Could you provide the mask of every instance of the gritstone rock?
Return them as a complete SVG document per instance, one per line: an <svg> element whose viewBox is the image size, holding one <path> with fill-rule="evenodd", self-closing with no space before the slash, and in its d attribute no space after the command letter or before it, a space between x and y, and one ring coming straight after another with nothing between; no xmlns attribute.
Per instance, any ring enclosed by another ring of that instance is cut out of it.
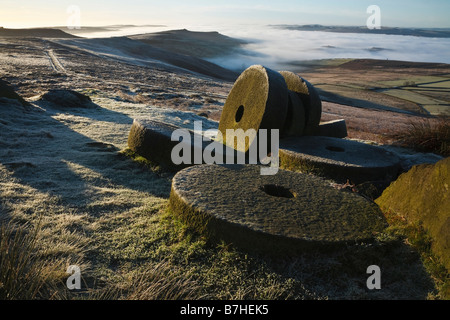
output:
<svg viewBox="0 0 450 320"><path fill-rule="evenodd" d="M0 79L0 101L3 100L12 100L18 103L23 106L28 106L29 104L28 102L24 100L21 96L17 94L13 88L9 83L5 81Z"/></svg>
<svg viewBox="0 0 450 320"><path fill-rule="evenodd" d="M433 252L437 255L448 270L450 270L450 160L450 156L434 164L423 164L414 166L407 172L400 175L398 179L391 184L375 202L377 203L384 212L390 211L404 217L408 222L420 225L429 233L433 240L432 247Z"/></svg>
<svg viewBox="0 0 450 320"><path fill-rule="evenodd" d="M223 139L225 144L242 152L246 152L249 148L253 141L246 141L245 147L239 147L235 141L226 141L226 129L241 129L245 132L249 129L254 129L257 133L259 129L277 129L281 130L285 122L288 108L288 90L285 82L283 78L279 73L259 65L255 65L248 68L240 75L234 84L228 96L224 105L219 124L219 131L223 134Z"/></svg>
<svg viewBox="0 0 450 320"><path fill-rule="evenodd" d="M72 90L62 89L53 89L44 94L40 98L40 100L45 101L51 102L55 107L62 108L94 108L97 106L91 101L90 97L80 93Z"/></svg>
<svg viewBox="0 0 450 320"><path fill-rule="evenodd" d="M245 249L277 255L309 249L318 249L333 248L340 245L373 239L375 233L382 231L387 226L384 218L376 204L354 193L338 190L332 187L323 179L305 174L282 170L275 175L260 175L260 167L256 165L198 165L180 171L173 177L170 201L171 211L198 231L206 233L210 238L219 241L223 240Z"/></svg>
<svg viewBox="0 0 450 320"><path fill-rule="evenodd" d="M287 85L288 89L295 92L299 95L302 101L305 111L305 124L304 135L313 135L318 126L319 125L322 113L322 105L321 100L317 92L313 86L306 80L294 73L289 71L280 71L280 73L284 78Z"/></svg>
<svg viewBox="0 0 450 320"><path fill-rule="evenodd" d="M308 172L340 182L361 183L368 181L392 180L396 178L399 171L399 166L400 160L396 155L378 147L354 141L330 137L310 136L295 138L288 138L280 140L280 147L279 156L281 168L297 171Z"/></svg>

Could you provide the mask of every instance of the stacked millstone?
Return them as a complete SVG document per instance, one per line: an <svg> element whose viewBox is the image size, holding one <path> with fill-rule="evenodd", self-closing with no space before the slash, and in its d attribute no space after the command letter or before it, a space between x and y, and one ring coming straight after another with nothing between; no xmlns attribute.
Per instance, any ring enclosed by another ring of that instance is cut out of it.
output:
<svg viewBox="0 0 450 320"><path fill-rule="evenodd" d="M277 72L259 65L255 65L248 68L241 74L234 84L228 96L224 106L219 124L219 130L222 134L224 144L244 152L248 151L253 141L258 140L256 135L253 140L246 141L245 147L238 146L236 141L226 141L226 130L229 129L246 131L252 129L258 132L261 129L279 129L281 137L301 136L325 133L332 134L331 127L342 127L342 121L335 123L328 122L324 127L320 125L322 106L320 98L313 86L307 81L294 73L287 71ZM346 127L343 133L338 134L346 136Z"/></svg>
<svg viewBox="0 0 450 320"><path fill-rule="evenodd" d="M398 174L400 159L395 155L380 148L357 142L344 139L347 135L345 120L337 120L321 123L322 105L321 100L313 85L295 73L287 71L276 72L262 66L257 65L247 69L242 73L233 86L225 103L219 124L219 129L223 137L223 143L242 152L247 152L253 142L249 138L244 147L238 145L236 140L226 142L226 130L231 129L253 130L268 129L278 129L281 137L279 155L281 167L286 169L312 173L335 180L340 183L360 184L370 181L391 181ZM256 135L253 140L258 141Z"/></svg>
<svg viewBox="0 0 450 320"><path fill-rule="evenodd" d="M235 82L226 100L218 127L219 134L215 140L207 140L191 132L187 142L190 152L200 147L202 152L213 143L242 154L248 154L253 143L260 142L257 138L262 129L279 130L281 137L279 155L282 168L271 175L262 175L262 164L202 164L186 167L175 166L176 173L173 179L170 197L170 210L198 232L206 233L211 240L225 241L247 250L277 255L283 255L311 249L325 250L348 244L369 241L386 227L384 216L375 203L356 193L336 188L321 176L345 180L350 178L362 182L395 174L397 159L376 147L343 139L346 134L346 128L342 137L336 137L336 128L342 128L342 121L320 124L322 106L319 96L311 84L297 75L288 71L277 72L261 66L252 66L244 71ZM142 156L171 165L170 153L181 141L172 141L171 137L176 127L152 121L134 121L128 142L130 148ZM227 129L246 131L252 129L258 132L256 136L248 136L244 144L227 140ZM191 143L199 138L204 144ZM296 172L297 170L315 173Z"/></svg>

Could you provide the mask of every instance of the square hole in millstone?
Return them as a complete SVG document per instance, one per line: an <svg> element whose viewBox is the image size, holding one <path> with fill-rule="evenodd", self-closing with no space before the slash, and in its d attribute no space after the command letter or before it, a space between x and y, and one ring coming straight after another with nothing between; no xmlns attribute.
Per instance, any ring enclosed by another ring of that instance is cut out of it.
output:
<svg viewBox="0 0 450 320"><path fill-rule="evenodd" d="M261 190L267 194L274 197L287 198L294 198L296 195L292 191L285 187L274 184L268 184L261 186L260 189Z"/></svg>

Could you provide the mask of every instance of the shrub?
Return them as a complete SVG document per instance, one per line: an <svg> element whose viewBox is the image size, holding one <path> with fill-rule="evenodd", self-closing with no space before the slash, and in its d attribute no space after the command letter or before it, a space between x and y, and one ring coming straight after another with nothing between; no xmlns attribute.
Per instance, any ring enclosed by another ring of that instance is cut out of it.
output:
<svg viewBox="0 0 450 320"><path fill-rule="evenodd" d="M392 138L396 140L401 146L408 147L421 152L432 152L446 157L450 155L450 118L446 117L440 117L438 118L427 119L415 122L411 122L410 126L405 130L392 134Z"/></svg>

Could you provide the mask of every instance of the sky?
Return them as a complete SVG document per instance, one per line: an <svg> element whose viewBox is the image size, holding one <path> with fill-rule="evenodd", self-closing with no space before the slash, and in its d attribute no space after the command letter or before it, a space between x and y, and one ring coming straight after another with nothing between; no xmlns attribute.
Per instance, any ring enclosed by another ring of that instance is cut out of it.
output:
<svg viewBox="0 0 450 320"><path fill-rule="evenodd" d="M245 1L241 0L214 1L199 0L193 1L171 0L160 1L144 0L45 0L0 0L0 26L16 28L21 27L66 26L74 21L74 17L79 17L78 21L81 26L95 26L121 24L133 24L137 25L148 24L181 25L185 24L190 26L201 25L302 24L343 25L364 26L370 15L366 9L371 5L376 5L380 8L381 26L393 27L440 28L450 28L450 0L444 0L339 0L282 0L278 1L254 0ZM73 10L74 6L79 9L79 15Z"/></svg>

